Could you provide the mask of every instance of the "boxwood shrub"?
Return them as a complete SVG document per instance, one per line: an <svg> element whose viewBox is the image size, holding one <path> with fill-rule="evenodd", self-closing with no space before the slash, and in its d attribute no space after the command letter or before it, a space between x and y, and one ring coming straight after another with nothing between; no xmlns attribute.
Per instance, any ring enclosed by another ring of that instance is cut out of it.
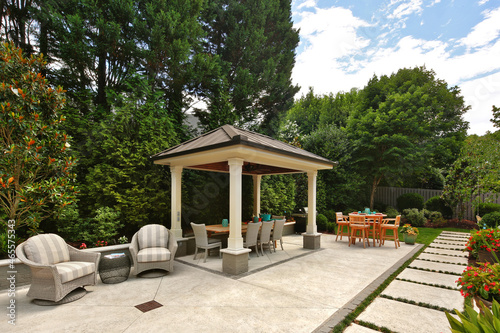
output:
<svg viewBox="0 0 500 333"><path fill-rule="evenodd" d="M424 205L425 209L426 209L430 211L436 211L441 212L441 213L443 217L448 219L452 218L453 212L451 208L447 205L444 199L443 199L439 196L435 196L430 198L426 201Z"/></svg>
<svg viewBox="0 0 500 333"><path fill-rule="evenodd" d="M483 216L490 213L498 211L500 211L500 204L494 203L481 203L477 205L475 209L475 215Z"/></svg>
<svg viewBox="0 0 500 333"><path fill-rule="evenodd" d="M420 210L424 208L424 200L423 196L417 193L405 193L407 194L403 194L397 198L397 202L398 210L401 211L408 209L416 208L416 209Z"/></svg>
<svg viewBox="0 0 500 333"><path fill-rule="evenodd" d="M500 226L500 212L496 211L494 211L483 216L481 222L482 224L488 228L494 228Z"/></svg>

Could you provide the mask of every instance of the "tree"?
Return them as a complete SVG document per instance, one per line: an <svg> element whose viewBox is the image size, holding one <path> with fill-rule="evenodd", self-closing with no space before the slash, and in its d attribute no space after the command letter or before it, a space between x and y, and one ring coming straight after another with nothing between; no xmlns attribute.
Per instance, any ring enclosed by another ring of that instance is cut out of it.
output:
<svg viewBox="0 0 500 333"><path fill-rule="evenodd" d="M492 121L494 125L494 127L500 128L500 108L494 105L492 106L493 118L489 121Z"/></svg>
<svg viewBox="0 0 500 333"><path fill-rule="evenodd" d="M169 147L177 142L176 132L170 116L165 110L163 96L152 91L149 83L141 77L129 83L136 91L130 95L120 95L114 96L115 104L113 108L114 112L99 124L93 131L87 142L87 151L92 153L87 157L90 162L84 186L82 186L82 207L86 216L93 216L99 207L111 207L120 213L120 221L128 228L136 228L148 223L166 223L169 219L170 186L170 178L165 167L153 164L149 157L160 150Z"/></svg>
<svg viewBox="0 0 500 333"><path fill-rule="evenodd" d="M480 194L489 195L486 201L493 198L490 197L500 192L500 142L491 134L480 137L476 136L471 136L467 139L460 156L452 165L446 179L443 196L447 201L452 209L458 208L458 218L462 219L465 211L465 207L464 203L471 201L476 205L482 201Z"/></svg>
<svg viewBox="0 0 500 333"><path fill-rule="evenodd" d="M370 181L371 186L370 201L370 208L373 208L375 192L380 182L384 177L389 180L421 170L427 165L439 167L449 164L458 156L466 135L468 124L461 116L470 108L465 105L458 86L449 88L445 81L436 78L435 73L421 66L411 69L402 69L390 76L373 77L361 93L360 107L351 114L347 128L356 147L355 160L361 171Z"/></svg>
<svg viewBox="0 0 500 333"><path fill-rule="evenodd" d="M21 49L4 42L0 47L0 105L0 143L3 157L0 161L0 194L2 211L9 220L15 220L16 228L27 226L29 234L37 233L40 222L50 216L58 214L62 208L74 202L76 193L73 170L76 162L70 148L70 139L60 128L65 119L62 113L65 101L64 90L60 87L53 89L43 75L40 74L45 64L42 56L25 58Z"/></svg>
<svg viewBox="0 0 500 333"><path fill-rule="evenodd" d="M353 142L349 140L348 135L345 129L341 129L330 123L304 137L302 141L304 149L318 155L339 163L330 170L324 170L318 173L318 184L317 205L319 211L324 211L330 209L342 210L359 204L359 198L362 197L362 188L363 178L357 171L353 162L354 157L353 152ZM307 197L303 197L302 207L306 204ZM307 193L305 188L303 193Z"/></svg>
<svg viewBox="0 0 500 333"><path fill-rule="evenodd" d="M291 4L289 0L269 1L259 1L217 0L208 2L202 16L202 22L206 35L204 39L202 52L206 55L207 66L210 70L201 82L196 95L207 103L207 110L197 109L196 113L205 129L209 130L227 122L242 127L264 127L270 135L272 123L279 113L288 109L293 102L293 97L299 88L291 84L291 73L295 60L295 49L299 40L297 30L293 28L291 17Z"/></svg>
<svg viewBox="0 0 500 333"><path fill-rule="evenodd" d="M354 88L349 92L339 92L335 95L332 94L320 96L316 96L312 88L310 88L307 94L294 103L292 107L287 113L286 119L298 123L300 128L300 132L304 135L310 134L322 126L334 125L337 127L345 127L350 113L356 108L359 98L359 91Z"/></svg>

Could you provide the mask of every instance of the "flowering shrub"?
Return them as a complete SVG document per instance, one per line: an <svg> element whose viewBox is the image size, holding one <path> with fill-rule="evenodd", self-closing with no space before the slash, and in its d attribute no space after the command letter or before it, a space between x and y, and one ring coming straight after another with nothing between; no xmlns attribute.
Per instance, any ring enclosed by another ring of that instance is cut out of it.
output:
<svg viewBox="0 0 500 333"><path fill-rule="evenodd" d="M472 252L473 255L476 256L479 250L485 250L489 252L498 252L500 248L500 229L483 229L481 230L473 231L466 245L466 249Z"/></svg>
<svg viewBox="0 0 500 333"><path fill-rule="evenodd" d="M495 300L500 301L500 264L495 264L485 263L477 267L467 267L460 278L456 282L460 289L461 296L468 297L479 296L489 301Z"/></svg>
<svg viewBox="0 0 500 333"><path fill-rule="evenodd" d="M86 243L81 243L80 248L81 249L87 249L87 247Z"/></svg>
<svg viewBox="0 0 500 333"><path fill-rule="evenodd" d="M108 242L106 241L100 241L98 240L95 245L95 247L103 247L108 245Z"/></svg>
<svg viewBox="0 0 500 333"><path fill-rule="evenodd" d="M418 235L419 233L419 232L418 228L414 227L413 227L409 224L405 224L401 229L401 233L409 235Z"/></svg>

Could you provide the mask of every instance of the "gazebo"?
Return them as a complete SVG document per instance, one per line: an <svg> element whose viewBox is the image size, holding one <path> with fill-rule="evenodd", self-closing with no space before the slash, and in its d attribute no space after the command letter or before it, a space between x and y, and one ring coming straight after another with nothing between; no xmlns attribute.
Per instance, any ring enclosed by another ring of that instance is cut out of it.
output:
<svg viewBox="0 0 500 333"><path fill-rule="evenodd" d="M223 254L223 272L236 275L248 271L248 254L250 250L243 247L243 241L241 224L242 220L242 175L249 175L253 176L254 200L253 215L260 214L260 184L262 175L301 173L307 173L308 179L308 218L306 230L303 234L303 247L309 249L320 249L320 238L321 234L317 232L316 216L316 182L318 170L331 169L336 163L302 149L254 132L237 128L230 125L225 125L200 136L163 151L151 157L155 164L169 165L171 172L171 212L172 222L171 229L177 238L182 239L181 217L181 195L182 173L183 169L193 169L229 173L229 230L228 247L222 250Z"/></svg>

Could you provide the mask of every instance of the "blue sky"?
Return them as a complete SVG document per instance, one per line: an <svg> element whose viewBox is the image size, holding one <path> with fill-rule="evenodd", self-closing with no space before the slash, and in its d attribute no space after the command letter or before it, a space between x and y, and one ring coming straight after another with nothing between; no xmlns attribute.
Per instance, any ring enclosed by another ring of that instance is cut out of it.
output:
<svg viewBox="0 0 500 333"><path fill-rule="evenodd" d="M472 108L464 117L470 124L469 134L482 135L495 129L489 120L492 116L492 105L500 106L500 0L351 0L292 0L292 7L294 26L300 29L300 43L297 49L296 63L292 76L294 83L302 86L297 98L306 93L309 87L313 87L316 94L326 94L349 90L354 87L362 88L373 75L389 75L399 69L425 65L436 72L438 78L444 80L451 86L459 86L467 104Z"/></svg>

